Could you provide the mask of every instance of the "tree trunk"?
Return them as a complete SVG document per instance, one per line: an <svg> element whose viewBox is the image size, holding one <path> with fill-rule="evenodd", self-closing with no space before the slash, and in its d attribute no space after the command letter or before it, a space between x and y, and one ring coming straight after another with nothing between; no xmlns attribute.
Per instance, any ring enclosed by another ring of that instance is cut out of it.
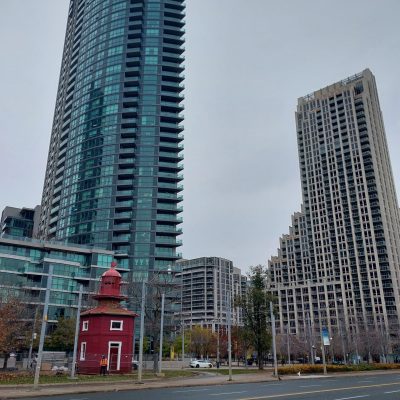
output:
<svg viewBox="0 0 400 400"><path fill-rule="evenodd" d="M158 372L158 365L159 357L159 353L154 351L153 356L153 372L156 373Z"/></svg>
<svg viewBox="0 0 400 400"><path fill-rule="evenodd" d="M8 353L4 353L4 359L3 370L6 370L7 368L7 362L9 358L9 353L7 352Z"/></svg>

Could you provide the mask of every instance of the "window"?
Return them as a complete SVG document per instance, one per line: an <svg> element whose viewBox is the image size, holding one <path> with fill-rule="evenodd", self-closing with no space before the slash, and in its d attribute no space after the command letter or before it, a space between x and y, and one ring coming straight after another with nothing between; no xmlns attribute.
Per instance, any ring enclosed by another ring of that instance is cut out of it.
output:
<svg viewBox="0 0 400 400"><path fill-rule="evenodd" d="M88 331L88 329L89 321L83 321L82 326L82 331Z"/></svg>
<svg viewBox="0 0 400 400"><path fill-rule="evenodd" d="M110 330L117 330L122 331L123 329L123 321L118 321L112 320L110 326Z"/></svg>
<svg viewBox="0 0 400 400"><path fill-rule="evenodd" d="M86 350L86 342L82 342L81 344L80 355L80 360L85 360Z"/></svg>

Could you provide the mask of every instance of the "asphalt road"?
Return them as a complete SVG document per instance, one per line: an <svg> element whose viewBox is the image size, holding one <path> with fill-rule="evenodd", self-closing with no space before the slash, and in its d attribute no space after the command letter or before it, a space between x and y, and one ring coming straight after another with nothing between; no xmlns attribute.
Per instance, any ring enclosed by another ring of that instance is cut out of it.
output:
<svg viewBox="0 0 400 400"><path fill-rule="evenodd" d="M270 399L289 400L301 400L305 399L324 400L349 400L353 399L380 400L400 400L400 373L389 374L358 376L351 376L328 378L303 378L273 382L257 383L230 384L214 386L209 386L155 389L148 389L128 391L73 395L46 397L52 400L186 400L266 400ZM43 397L38 397L30 400L43 400Z"/></svg>

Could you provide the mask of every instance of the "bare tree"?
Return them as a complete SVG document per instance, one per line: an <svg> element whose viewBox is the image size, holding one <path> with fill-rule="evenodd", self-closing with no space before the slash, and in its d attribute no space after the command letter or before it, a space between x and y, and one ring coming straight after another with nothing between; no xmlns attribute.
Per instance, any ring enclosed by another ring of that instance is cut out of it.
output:
<svg viewBox="0 0 400 400"><path fill-rule="evenodd" d="M7 364L7 360L10 352L15 351L27 346L28 337L27 336L29 322L27 322L28 310L26 306L17 299L10 299L0 303L0 353L5 354L5 359L3 368L5 369Z"/></svg>
<svg viewBox="0 0 400 400"><path fill-rule="evenodd" d="M153 370L155 373L158 369L159 351L163 351L160 348L160 336L162 305L162 296L165 295L164 312L164 332L163 336L169 337L175 329L178 322L175 319L176 304L180 301L180 283L176 281L175 277L167 271L153 271L149 279L146 284L145 324L145 334L150 343L150 351L153 355ZM127 290L129 300L133 309L140 310L142 282L134 282L129 284Z"/></svg>

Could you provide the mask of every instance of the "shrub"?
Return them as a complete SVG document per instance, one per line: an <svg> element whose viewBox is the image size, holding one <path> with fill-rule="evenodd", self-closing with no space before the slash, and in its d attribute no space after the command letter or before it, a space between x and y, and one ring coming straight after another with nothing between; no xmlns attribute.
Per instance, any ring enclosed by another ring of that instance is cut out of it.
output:
<svg viewBox="0 0 400 400"><path fill-rule="evenodd" d="M362 364L354 365L327 365L327 372L351 372L364 371L381 370L400 369L400 364L366 364ZM298 364L287 366L277 368L280 375L298 374L296 373L300 372L305 374L314 373L323 373L323 365L319 364L318 365Z"/></svg>

